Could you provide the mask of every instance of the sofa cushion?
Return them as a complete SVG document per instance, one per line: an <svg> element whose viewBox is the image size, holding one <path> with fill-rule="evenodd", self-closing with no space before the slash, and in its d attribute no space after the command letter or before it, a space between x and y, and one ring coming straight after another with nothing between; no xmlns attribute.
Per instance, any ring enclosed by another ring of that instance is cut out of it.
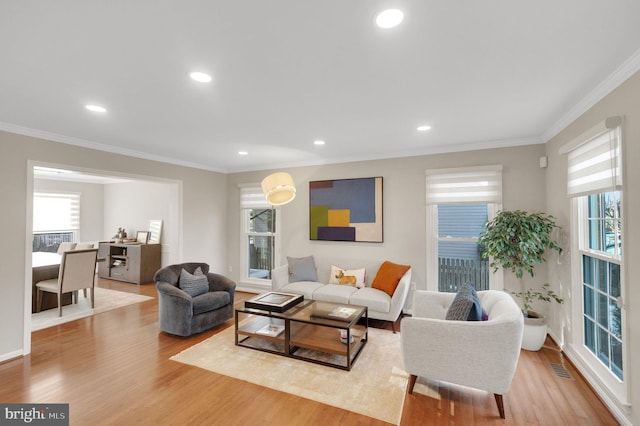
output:
<svg viewBox="0 0 640 426"><path fill-rule="evenodd" d="M287 257L287 260L289 268L289 282L310 281L317 281L317 275L315 261L312 255L307 257L297 258Z"/></svg>
<svg viewBox="0 0 640 426"><path fill-rule="evenodd" d="M194 272L194 274L191 274L184 269L181 270L178 284L180 289L181 289L192 297L192 298L203 294L209 292L209 285L208 281L207 276L203 274L201 269L198 267Z"/></svg>
<svg viewBox="0 0 640 426"><path fill-rule="evenodd" d="M313 298L313 293L319 288L324 286L325 284L309 281L301 281L297 282L294 282L287 284L280 288L280 291L287 293L291 293L303 295L305 299L309 300Z"/></svg>
<svg viewBox="0 0 640 426"><path fill-rule="evenodd" d="M329 284L344 284L356 286L357 288L364 287L365 283L365 268L363 268L348 270L342 268L331 264L331 269L329 277ZM354 278L353 282L349 279L350 277Z"/></svg>
<svg viewBox="0 0 640 426"><path fill-rule="evenodd" d="M193 315L197 315L203 313L216 310L225 307L231 303L229 292L223 291L215 291L202 294L193 298Z"/></svg>
<svg viewBox="0 0 640 426"><path fill-rule="evenodd" d="M469 321L482 321L482 308L478 296L474 287L470 283L460 286L457 293L447 311L446 320Z"/></svg>
<svg viewBox="0 0 640 426"><path fill-rule="evenodd" d="M394 293L400 280L403 276L410 268L410 266L397 264L387 261L385 261L380 267L371 285L372 288L382 290L390 296L393 296Z"/></svg>
<svg viewBox="0 0 640 426"><path fill-rule="evenodd" d="M352 294L350 298L350 304L363 306L367 306L369 310L384 313L388 313L391 308L391 297L383 291L369 287L366 287L359 289Z"/></svg>
<svg viewBox="0 0 640 426"><path fill-rule="evenodd" d="M331 303L349 304L351 295L358 290L354 286L335 284L328 284L319 288L313 292L313 299L318 301L333 302Z"/></svg>

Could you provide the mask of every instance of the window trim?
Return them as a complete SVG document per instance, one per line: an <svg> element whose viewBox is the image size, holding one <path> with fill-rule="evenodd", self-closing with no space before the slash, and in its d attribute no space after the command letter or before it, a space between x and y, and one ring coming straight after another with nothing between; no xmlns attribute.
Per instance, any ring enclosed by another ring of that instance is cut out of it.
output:
<svg viewBox="0 0 640 426"><path fill-rule="evenodd" d="M626 297L625 270L624 256L612 255L582 247L588 247L587 196L580 196L571 198L571 231L577 238L571 238L571 286L572 294L580 296L571 298L571 312L572 330L571 339L568 345L572 352L577 356L584 367L591 371L594 380L613 397L623 405L629 405L630 386L629 373L629 328L625 303ZM584 254L603 260L619 262L620 266L620 287L622 301L621 312L622 330L623 380L618 379L612 371L600 361L596 355L588 349L584 343L584 324L583 319L584 311L582 258ZM625 227L623 222L622 254L625 253ZM621 207L624 208L624 193L620 191ZM626 217L622 214L622 220Z"/></svg>
<svg viewBox="0 0 640 426"><path fill-rule="evenodd" d="M248 271L249 257L247 240L249 235L274 236L274 265L280 265L281 257L281 242L279 236L279 232L281 229L281 209L277 206L272 206L262 199L258 200L259 197L254 197L254 201L243 207L242 193L256 192L252 195L262 194L262 190L259 183L239 184L238 186L241 194L240 205L240 241L239 245L240 255L240 261L239 282L254 287L271 289L271 279L254 278L248 277ZM276 232L270 232L249 233L248 228L249 212L251 208L256 209L268 209L273 208L275 211L275 226Z"/></svg>
<svg viewBox="0 0 640 426"><path fill-rule="evenodd" d="M492 219L502 207L502 165L491 165L425 170L425 188L426 216L425 222L426 232L426 286L428 291L438 291L438 272L439 268L438 261L438 215L437 208L438 204L460 204L467 203L488 204L488 220ZM462 191L460 197L442 196L441 192L436 189L437 194L430 196L429 189L434 182L429 181L435 178L438 187L443 182L450 187L455 187L456 182L463 182L462 188L469 187L470 182L478 181L487 182L487 186L483 187L486 191L476 191L472 189L468 192ZM489 276L489 289L504 290L503 272L501 268L496 273L491 272ZM446 200L446 203L438 203L437 200Z"/></svg>

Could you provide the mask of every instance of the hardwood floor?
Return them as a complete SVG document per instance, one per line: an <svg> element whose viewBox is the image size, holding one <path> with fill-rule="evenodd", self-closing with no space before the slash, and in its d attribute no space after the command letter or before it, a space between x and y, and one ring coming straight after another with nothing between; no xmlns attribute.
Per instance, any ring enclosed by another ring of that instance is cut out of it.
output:
<svg viewBox="0 0 640 426"><path fill-rule="evenodd" d="M155 299L32 333L32 355L0 364L0 401L4 403L69 403L71 425L224 425L274 424L284 425L382 425L386 423L350 412L171 361L171 356L233 325L233 320L214 330L186 338L160 333L157 327L157 303ZM614 425L618 423L562 354L552 347L545 347L539 352L522 352L513 385L504 399L507 420L500 419L493 396L486 392L438 382L440 398L415 394L406 396L401 425L476 425L483 424L518 425ZM156 292L153 283L141 286L100 279L100 287L154 296ZM571 378L560 378L551 370L550 363L563 365ZM245 293L236 293L237 303L253 295ZM373 327L390 328L389 324L374 322Z"/></svg>

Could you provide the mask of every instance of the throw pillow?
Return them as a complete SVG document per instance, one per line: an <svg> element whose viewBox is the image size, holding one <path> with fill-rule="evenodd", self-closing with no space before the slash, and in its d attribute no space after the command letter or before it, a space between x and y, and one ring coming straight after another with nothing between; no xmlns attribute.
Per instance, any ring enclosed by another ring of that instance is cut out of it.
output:
<svg viewBox="0 0 640 426"><path fill-rule="evenodd" d="M364 287L365 283L365 268L356 269L350 270L346 270L332 264L331 268L329 280L329 284L343 284L352 285L360 288Z"/></svg>
<svg viewBox="0 0 640 426"><path fill-rule="evenodd" d="M482 308L475 289L470 283L468 283L461 286L448 309L446 315L446 320L469 321L482 321Z"/></svg>
<svg viewBox="0 0 640 426"><path fill-rule="evenodd" d="M195 297L208 292L209 290L209 285L208 281L207 276L203 274L199 266L194 273L195 274L191 274L183 268L181 271L180 276L178 284L180 289L181 289L192 297Z"/></svg>
<svg viewBox="0 0 640 426"><path fill-rule="evenodd" d="M317 281L317 275L315 261L312 255L307 257L297 258L287 257L289 272L289 282L308 281Z"/></svg>
<svg viewBox="0 0 640 426"><path fill-rule="evenodd" d="M388 261L385 261L379 269L372 283L372 288L382 290L390 296L393 296L400 280L403 276L411 267L407 265L396 264Z"/></svg>

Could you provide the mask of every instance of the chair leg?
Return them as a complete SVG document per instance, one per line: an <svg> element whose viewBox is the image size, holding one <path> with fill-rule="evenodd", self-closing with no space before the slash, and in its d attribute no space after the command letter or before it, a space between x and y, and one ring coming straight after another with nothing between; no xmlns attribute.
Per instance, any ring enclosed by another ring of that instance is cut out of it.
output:
<svg viewBox="0 0 640 426"><path fill-rule="evenodd" d="M95 290L95 286L91 288L91 306L92 310L94 308L94 304L95 300L94 301ZM86 289L85 290L86 292Z"/></svg>
<svg viewBox="0 0 640 426"><path fill-rule="evenodd" d="M409 379L407 387L407 393L412 394L417 378L417 376L412 374L409 377Z"/></svg>
<svg viewBox="0 0 640 426"><path fill-rule="evenodd" d="M57 293L58 305L58 314L60 318L62 315L62 293L60 292Z"/></svg>
<svg viewBox="0 0 640 426"><path fill-rule="evenodd" d="M503 401L503 395L499 394L494 394L495 398L498 408L500 416L503 419L505 419L505 415Z"/></svg>
<svg viewBox="0 0 640 426"><path fill-rule="evenodd" d="M391 324L393 333L396 334L396 331L395 326L396 322L394 321L392 321Z"/></svg>
<svg viewBox="0 0 640 426"><path fill-rule="evenodd" d="M36 312L40 312L42 308L42 297L43 299L42 290L39 288L37 288L36 301Z"/></svg>

